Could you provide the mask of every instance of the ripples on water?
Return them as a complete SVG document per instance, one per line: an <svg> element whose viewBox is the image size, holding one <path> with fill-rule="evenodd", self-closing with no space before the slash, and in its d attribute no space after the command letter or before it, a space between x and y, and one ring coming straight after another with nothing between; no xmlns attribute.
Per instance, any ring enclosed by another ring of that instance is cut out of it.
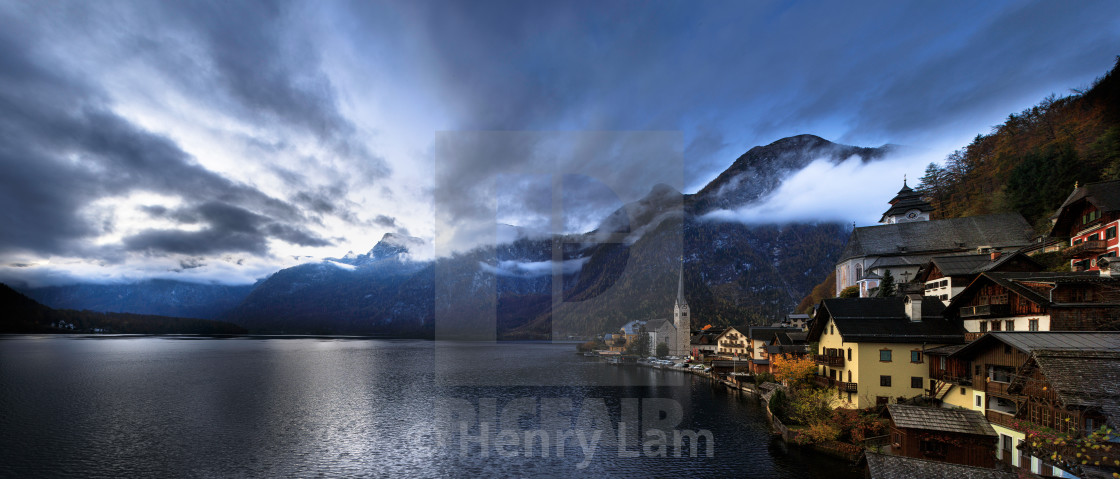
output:
<svg viewBox="0 0 1120 479"><path fill-rule="evenodd" d="M36 337L18 336L0 339L0 476L149 477L409 476L414 477L514 476L699 477L857 477L856 472L845 463L784 447L770 439L763 414L754 400L684 373L607 365L574 354L574 345L538 343L463 344L384 340L313 338L289 339L234 338L220 339ZM432 435L434 409L441 398L463 399L477 405L480 398L494 398L500 407L515 398L570 398L577 410L583 400L603 401L616 422L622 398L670 398L685 406L681 428L712 431L715 457L626 458L601 447L586 470L575 467L582 459L579 447L570 444L564 457L481 457L476 446L472 453L461 457L456 443L441 447Z"/></svg>

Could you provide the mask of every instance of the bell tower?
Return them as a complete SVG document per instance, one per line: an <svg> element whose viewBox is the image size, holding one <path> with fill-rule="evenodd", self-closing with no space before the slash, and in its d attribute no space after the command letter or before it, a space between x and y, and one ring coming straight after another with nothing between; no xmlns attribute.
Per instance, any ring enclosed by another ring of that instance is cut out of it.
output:
<svg viewBox="0 0 1120 479"><path fill-rule="evenodd" d="M674 306L673 323L676 330L676 335L674 343L671 347L670 355L681 356L686 356L690 355L691 318L689 312L689 307L683 295L683 270L684 266L682 257L678 286L678 294Z"/></svg>

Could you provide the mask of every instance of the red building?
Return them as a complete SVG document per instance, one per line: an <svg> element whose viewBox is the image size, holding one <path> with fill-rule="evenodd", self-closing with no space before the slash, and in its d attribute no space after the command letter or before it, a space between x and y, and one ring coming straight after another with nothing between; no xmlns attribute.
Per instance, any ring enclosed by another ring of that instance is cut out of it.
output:
<svg viewBox="0 0 1120 479"><path fill-rule="evenodd" d="M1115 180L1087 184L1075 189L1058 210L1051 218L1055 222L1049 235L1053 237L1070 238L1070 247L1065 250L1070 259L1074 271L1089 271L1098 270L1097 261L1102 258L1115 257L1120 253L1120 239L1117 232L1120 227L1120 180Z"/></svg>

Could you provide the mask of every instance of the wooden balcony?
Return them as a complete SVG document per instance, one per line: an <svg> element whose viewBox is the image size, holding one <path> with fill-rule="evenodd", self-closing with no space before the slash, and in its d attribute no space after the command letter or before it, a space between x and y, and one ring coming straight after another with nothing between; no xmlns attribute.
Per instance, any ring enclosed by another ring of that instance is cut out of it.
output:
<svg viewBox="0 0 1120 479"><path fill-rule="evenodd" d="M1008 397L1012 396L1007 390L1010 384L1001 382L991 381L986 381L984 388L985 394L993 394Z"/></svg>
<svg viewBox="0 0 1120 479"><path fill-rule="evenodd" d="M858 384L854 382L844 382L829 378L825 376L818 375L814 378L816 383L819 387L828 388L836 388L843 392L851 392L853 393L858 392Z"/></svg>
<svg viewBox="0 0 1120 479"><path fill-rule="evenodd" d="M988 305L968 306L962 307L960 310L960 318L980 317L1001 316L1005 316L1009 315L1010 309L1008 304L986 304Z"/></svg>
<svg viewBox="0 0 1120 479"><path fill-rule="evenodd" d="M974 341L982 336L987 333L983 332L965 332L965 341L970 342Z"/></svg>
<svg viewBox="0 0 1120 479"><path fill-rule="evenodd" d="M853 382L839 382L838 387L841 391L853 393L858 392L857 383Z"/></svg>
<svg viewBox="0 0 1120 479"><path fill-rule="evenodd" d="M818 364L825 365L833 367L844 367L844 356L818 355L814 355L813 360Z"/></svg>
<svg viewBox="0 0 1120 479"><path fill-rule="evenodd" d="M996 424L1016 430L1020 421L1015 419L1015 418L1012 414L1004 413L995 410L987 409L985 415L987 419L990 423Z"/></svg>
<svg viewBox="0 0 1120 479"><path fill-rule="evenodd" d="M1100 240L1090 240L1071 246L1063 251L1064 254L1069 257L1075 257L1085 255L1093 255L1103 253L1106 251L1107 247L1106 241Z"/></svg>
<svg viewBox="0 0 1120 479"><path fill-rule="evenodd" d="M817 375L814 379L816 383L819 387L827 388L835 386L837 381L829 378L825 376Z"/></svg>

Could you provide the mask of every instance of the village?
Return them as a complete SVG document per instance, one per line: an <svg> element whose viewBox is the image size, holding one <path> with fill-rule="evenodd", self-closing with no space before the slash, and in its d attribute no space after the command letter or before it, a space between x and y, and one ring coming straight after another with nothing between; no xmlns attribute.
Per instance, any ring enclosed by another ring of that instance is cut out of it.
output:
<svg viewBox="0 0 1120 479"><path fill-rule="evenodd" d="M679 280L672 318L629 322L582 350L613 363L687 371L736 390L746 391L764 402L774 430L783 440L858 462L872 478L935 477L1045 477L1120 478L1120 314L1120 184L1119 180L1073 186L1073 191L1052 216L1049 234L1039 236L1018 212L936 220L936 209L905 183L876 226L855 227L836 265L835 297L821 300L810 314L791 314L771 325L746 324L716 327L690 315L683 278Z"/></svg>

